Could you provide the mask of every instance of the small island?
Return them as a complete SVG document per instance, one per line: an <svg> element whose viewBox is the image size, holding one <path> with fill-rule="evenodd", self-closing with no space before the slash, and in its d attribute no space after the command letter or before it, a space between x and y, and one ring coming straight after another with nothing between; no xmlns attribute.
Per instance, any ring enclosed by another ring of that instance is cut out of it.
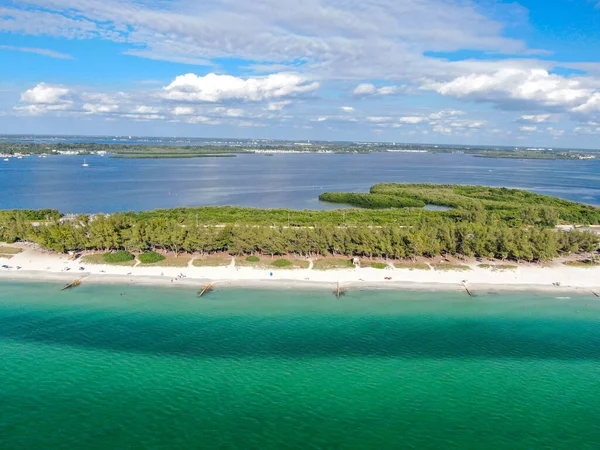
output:
<svg viewBox="0 0 600 450"><path fill-rule="evenodd" d="M475 186L416 184L377 184L367 193L323 193L320 200L353 205L357 208L330 211L241 208L232 206L188 208L110 214L64 215L55 210L20 210L0 211L0 240L12 249L0 254L12 263L3 269L19 265L22 272L33 271L54 273L75 270L87 273L153 277L153 282L164 282L163 275L201 279L240 281L268 279L322 282L367 282L378 285L383 281L460 284L467 279L477 283L500 285L545 285L600 288L600 261L598 251L600 239L600 208L521 190ZM442 206L443 210L424 209L426 205ZM0 274L15 274L16 270L3 270Z"/></svg>

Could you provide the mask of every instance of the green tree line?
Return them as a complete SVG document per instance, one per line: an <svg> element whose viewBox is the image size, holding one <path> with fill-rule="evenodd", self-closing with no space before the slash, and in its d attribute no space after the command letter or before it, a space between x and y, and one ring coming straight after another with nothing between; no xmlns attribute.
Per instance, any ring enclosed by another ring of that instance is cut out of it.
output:
<svg viewBox="0 0 600 450"><path fill-rule="evenodd" d="M557 223L600 224L600 208L519 190L475 186L382 184L371 187L371 193L358 194L363 201L379 205L388 202L389 209L354 209L331 211L264 210L253 208L228 207L179 208L136 213L130 212L91 216L80 215L68 221L56 210L24 211L20 210L0 211L0 240L11 242L21 240L34 242L45 248L61 252L91 250L144 252L149 251L185 252L281 255L291 253L302 255L347 255L400 258L447 254L521 260L548 260L567 253L595 251L598 246L598 234L574 231L562 232L554 228ZM415 207L390 207L403 203L406 199L454 208L448 211L430 211Z"/></svg>

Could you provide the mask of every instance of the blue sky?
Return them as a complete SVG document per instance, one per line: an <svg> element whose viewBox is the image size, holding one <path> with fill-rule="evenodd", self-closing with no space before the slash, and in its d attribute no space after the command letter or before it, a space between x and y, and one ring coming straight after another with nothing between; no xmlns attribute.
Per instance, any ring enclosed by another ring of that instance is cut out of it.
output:
<svg viewBox="0 0 600 450"><path fill-rule="evenodd" d="M305 0L283 3L279 0L44 0L0 0L0 133L128 135L347 140L512 145L510 146L600 148L600 2L588 0L518 1L472 0Z"/></svg>

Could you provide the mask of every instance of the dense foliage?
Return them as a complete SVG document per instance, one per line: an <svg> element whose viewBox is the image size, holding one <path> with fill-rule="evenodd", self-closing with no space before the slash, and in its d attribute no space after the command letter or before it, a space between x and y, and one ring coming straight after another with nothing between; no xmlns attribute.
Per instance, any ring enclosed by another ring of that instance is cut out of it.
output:
<svg viewBox="0 0 600 450"><path fill-rule="evenodd" d="M347 204L363 208L376 209L394 208L415 207L423 207L427 205L421 200L410 198L405 198L396 195L374 194L346 193L327 192L319 195L319 200L332 203Z"/></svg>
<svg viewBox="0 0 600 450"><path fill-rule="evenodd" d="M72 250L93 250L139 252L157 251L214 253L225 252L235 255L347 255L407 258L448 254L520 260L547 260L564 253L596 251L599 236L593 233L556 231L555 223L596 224L600 222L600 209L590 206L518 190L465 186L403 185L383 184L374 186L371 190L376 195L413 199L425 203L452 207L451 211L429 211L418 208L404 208L384 210L295 211L287 210L265 210L231 207L183 208L138 213L118 213L110 215L77 216L70 220L60 219L54 214L42 214L45 221L32 224L32 218L40 215L15 211L0 211L0 240L12 242L19 240L33 241L45 248L61 252Z"/></svg>
<svg viewBox="0 0 600 450"><path fill-rule="evenodd" d="M153 251L146 251L148 252L141 253L138 257L138 258L142 264L151 264L159 262L165 260L165 257L162 255Z"/></svg>

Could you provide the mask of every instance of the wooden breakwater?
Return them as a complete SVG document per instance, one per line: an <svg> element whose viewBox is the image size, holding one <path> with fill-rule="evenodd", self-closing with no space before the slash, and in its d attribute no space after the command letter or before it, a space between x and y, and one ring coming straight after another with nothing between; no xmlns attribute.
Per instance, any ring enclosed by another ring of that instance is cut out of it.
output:
<svg viewBox="0 0 600 450"><path fill-rule="evenodd" d="M340 298L345 293L345 289L342 287L341 283L338 282L336 288L333 293L336 297L336 298Z"/></svg>
<svg viewBox="0 0 600 450"><path fill-rule="evenodd" d="M474 293L468 288L465 282L463 282L462 285L465 290L470 297L474 297Z"/></svg>
<svg viewBox="0 0 600 450"><path fill-rule="evenodd" d="M82 283L82 279L77 279L72 282L68 284L60 290L63 291L68 290L75 287L80 286Z"/></svg>
<svg viewBox="0 0 600 450"><path fill-rule="evenodd" d="M203 287L201 291L198 292L198 298L202 297L210 292L214 290L214 283L209 283Z"/></svg>

